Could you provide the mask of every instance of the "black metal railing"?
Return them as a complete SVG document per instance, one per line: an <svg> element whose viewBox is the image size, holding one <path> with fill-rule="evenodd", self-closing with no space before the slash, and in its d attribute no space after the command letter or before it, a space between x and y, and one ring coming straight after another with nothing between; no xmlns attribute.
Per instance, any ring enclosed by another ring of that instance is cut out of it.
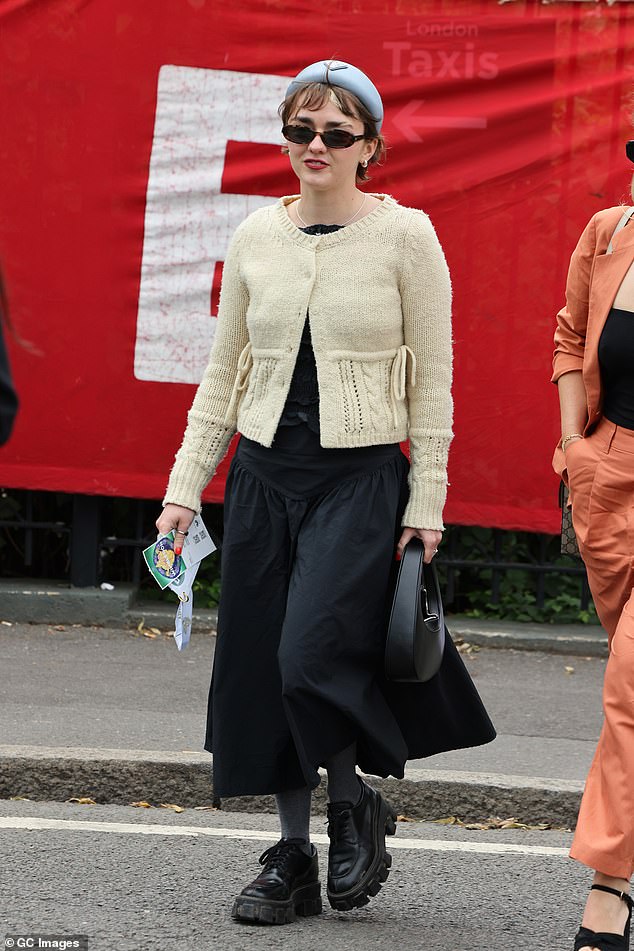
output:
<svg viewBox="0 0 634 951"><path fill-rule="evenodd" d="M138 585L147 579L141 552L155 536L155 520L160 510L158 501L4 489L0 494L0 577L9 578L27 577L66 581L77 587L94 586L103 581L132 583ZM580 611L586 611L592 603L582 562L560 555L558 538L552 535L513 532L450 525L446 533L438 560L446 604L454 611L464 610L480 598L484 613L503 604L514 577L535 610L542 611L557 590L566 584ZM202 516L218 538L222 533L222 506L206 505Z"/></svg>
<svg viewBox="0 0 634 951"><path fill-rule="evenodd" d="M579 610L587 612L592 603L585 567L580 559L560 555L560 536L536 533L519 533L496 529L488 531L449 525L437 560L442 576L445 602L450 605L459 602L465 587L465 581L461 576L462 572L475 573L488 587L487 600L492 605L498 605L502 602L504 584L514 572L531 578L535 609L542 612L553 593L549 588L561 587L563 579L575 579ZM477 533L484 534L484 541L478 544ZM464 552L470 548L469 558ZM467 585L472 588L473 580Z"/></svg>

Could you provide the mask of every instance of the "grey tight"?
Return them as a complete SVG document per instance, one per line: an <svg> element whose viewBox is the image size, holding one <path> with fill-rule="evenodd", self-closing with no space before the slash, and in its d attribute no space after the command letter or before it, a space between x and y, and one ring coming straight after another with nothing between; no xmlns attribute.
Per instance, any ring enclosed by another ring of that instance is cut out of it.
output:
<svg viewBox="0 0 634 951"><path fill-rule="evenodd" d="M281 827L282 838L303 840L306 845L306 851L310 852L310 832L311 790L308 786L276 794L276 801ZM362 789L356 772L356 742L326 761L328 777L328 796L330 802L349 802L356 806Z"/></svg>

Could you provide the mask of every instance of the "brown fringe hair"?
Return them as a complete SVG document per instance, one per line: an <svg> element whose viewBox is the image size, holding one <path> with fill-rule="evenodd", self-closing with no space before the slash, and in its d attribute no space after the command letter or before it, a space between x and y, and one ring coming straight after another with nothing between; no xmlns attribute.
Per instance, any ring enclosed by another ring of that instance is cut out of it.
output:
<svg viewBox="0 0 634 951"><path fill-rule="evenodd" d="M386 152L386 145L384 137L376 131L375 119L361 101L355 95L340 87L336 87L326 83L312 82L296 90L280 104L278 111L283 124L287 124L300 108L315 110L322 108L328 101L333 102L344 115L363 121L365 139L376 140L377 144L368 164L377 164L384 159ZM362 182L370 180L367 170L360 162L357 167L356 180Z"/></svg>

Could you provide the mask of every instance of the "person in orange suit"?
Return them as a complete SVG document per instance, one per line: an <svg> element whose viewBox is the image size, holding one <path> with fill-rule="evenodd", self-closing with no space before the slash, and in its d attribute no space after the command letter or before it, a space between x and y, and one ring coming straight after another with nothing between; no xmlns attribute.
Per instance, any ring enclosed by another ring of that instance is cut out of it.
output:
<svg viewBox="0 0 634 951"><path fill-rule="evenodd" d="M609 651L603 694L604 724L586 784L570 856L595 870L594 878L574 947L575 951L624 951L628 949L632 903L629 892L634 863L634 333L634 209L617 206L596 213L583 232L571 260L566 289L566 306L558 313L552 379L559 389L562 435L552 464L569 487L573 522L598 615L608 635ZM634 141L627 144L627 156L634 162Z"/></svg>

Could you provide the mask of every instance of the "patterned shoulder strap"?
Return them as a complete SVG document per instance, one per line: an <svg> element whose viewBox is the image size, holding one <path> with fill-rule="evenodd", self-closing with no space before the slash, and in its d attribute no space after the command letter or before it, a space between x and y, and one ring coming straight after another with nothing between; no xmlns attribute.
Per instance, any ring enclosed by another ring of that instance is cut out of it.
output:
<svg viewBox="0 0 634 951"><path fill-rule="evenodd" d="M634 206L626 209L618 223L614 231L606 252L606 254L610 254L613 252L613 248L612 244L615 237L619 231L623 229L630 219L634 214Z"/></svg>

